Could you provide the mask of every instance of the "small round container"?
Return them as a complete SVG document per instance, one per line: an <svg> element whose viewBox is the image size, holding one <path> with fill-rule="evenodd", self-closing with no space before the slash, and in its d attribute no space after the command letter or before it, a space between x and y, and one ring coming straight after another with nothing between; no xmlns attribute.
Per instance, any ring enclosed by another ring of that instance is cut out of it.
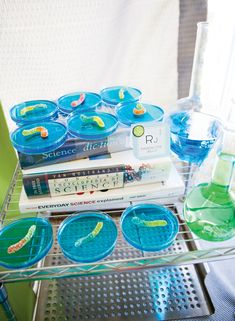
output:
<svg viewBox="0 0 235 321"><path fill-rule="evenodd" d="M140 90L135 88L122 86L116 86L112 87L108 87L103 89L100 93L101 98L104 105L113 108L118 104L121 103L132 102L136 102L140 100L142 93ZM120 90L122 90L123 94L120 99Z"/></svg>
<svg viewBox="0 0 235 321"><path fill-rule="evenodd" d="M91 112L83 114L76 114L71 116L68 120L68 130L71 136L76 137L78 137L85 140L95 140L102 139L109 136L110 135L116 130L118 126L118 122L117 118L113 115L109 114L110 113L97 112L93 111L95 112ZM98 126L96 122L90 121L92 122L86 122L82 121L81 116L82 115L89 118L94 117L100 117L102 120L105 126L101 128L101 127Z"/></svg>
<svg viewBox="0 0 235 321"><path fill-rule="evenodd" d="M173 242L179 230L179 226L178 221L174 214L167 208L156 204L139 204L132 206L128 207L123 213L120 220L122 232L127 242L136 248L145 251L159 251L168 248ZM155 226L159 220L165 221L166 226Z"/></svg>
<svg viewBox="0 0 235 321"><path fill-rule="evenodd" d="M27 125L17 128L11 135L11 140L13 145L17 150L17 151L21 152L25 154L41 154L47 152L53 151L63 145L66 140L67 136L67 130L66 126L60 123L53 122L34 123L36 124ZM40 132L30 135L24 137L23 133L25 131L31 130L37 127L44 127L48 132L48 137L44 138L40 137Z"/></svg>
<svg viewBox="0 0 235 321"><path fill-rule="evenodd" d="M200 165L207 156L213 145L220 135L221 133L221 125L219 121L214 117L210 115L198 112L192 111L182 111L171 114L168 119L170 124L171 138L171 150L182 160L194 163Z"/></svg>
<svg viewBox="0 0 235 321"><path fill-rule="evenodd" d="M10 269L17 269L29 267L33 265L45 257L49 251L53 243L53 233L51 224L47 220L40 218L24 218L16 221L10 224L3 228L0 232L0 266ZM27 234L29 230L34 224L36 228L34 232L31 237L25 245L16 251L9 254L9 247L15 244L24 239Z"/></svg>
<svg viewBox="0 0 235 321"><path fill-rule="evenodd" d="M162 121L164 114L164 112L162 108L149 104L141 103L141 105L145 108L146 112L142 115L136 116L138 115L134 115L133 110L136 107L137 103L130 102L132 103L124 103L116 107L116 114L118 118L119 122L127 126L131 126L133 124L143 122L160 121L158 122Z"/></svg>
<svg viewBox="0 0 235 321"><path fill-rule="evenodd" d="M64 220L60 226L58 232L58 241L62 251L67 258L75 262L88 263L97 261L109 256L114 249L117 239L118 232L116 225L111 217L105 213L90 211L88 212L82 212L76 215L71 216ZM96 236L91 236L95 229L98 231Z"/></svg>
<svg viewBox="0 0 235 321"><path fill-rule="evenodd" d="M45 100L32 100L34 101L29 101L18 104L12 107L10 111L10 114L13 121L20 125L30 124L38 122L43 122L57 119L58 115L58 111L57 104L51 101Z"/></svg>
<svg viewBox="0 0 235 321"><path fill-rule="evenodd" d="M73 113L83 113L95 110L96 108L100 106L101 102L101 98L98 94L90 92L78 92L69 94L63 96L58 99L58 105L60 112L66 116L67 115ZM81 94L85 94L85 100L80 104L76 107L72 107L72 103L78 101L80 97Z"/></svg>

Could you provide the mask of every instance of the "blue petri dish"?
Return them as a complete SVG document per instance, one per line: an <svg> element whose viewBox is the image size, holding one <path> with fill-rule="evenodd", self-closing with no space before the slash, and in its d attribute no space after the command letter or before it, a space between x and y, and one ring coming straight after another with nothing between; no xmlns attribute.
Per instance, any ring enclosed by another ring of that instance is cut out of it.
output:
<svg viewBox="0 0 235 321"><path fill-rule="evenodd" d="M57 104L51 101L45 100L31 100L33 101L29 101L18 104L12 107L10 111L10 115L13 121L14 121L19 125L31 124L37 122L43 122L57 119L58 115L58 111Z"/></svg>
<svg viewBox="0 0 235 321"><path fill-rule="evenodd" d="M179 226L178 221L175 215L167 208L160 205L154 204L140 204L128 207L123 213L120 220L122 232L126 241L136 248L145 251L159 251L168 248L174 241L179 230ZM162 226L157 226L161 221Z"/></svg>
<svg viewBox="0 0 235 321"><path fill-rule="evenodd" d="M90 92L78 92L69 94L63 96L58 99L58 106L60 111L63 115L67 115L73 113L82 113L92 111L99 107L101 103L101 98L98 94ZM85 94L85 98L83 102L77 106L75 107L72 106L73 102L75 102L79 100L81 94Z"/></svg>
<svg viewBox="0 0 235 321"><path fill-rule="evenodd" d="M0 232L0 266L10 269L17 269L29 267L33 265L45 257L51 248L53 243L53 232L51 224L46 219L36 218L26 218L15 221L3 228ZM28 234L29 230L34 230L31 236L24 246L15 251L17 247L17 243L25 237Z"/></svg>
<svg viewBox="0 0 235 321"><path fill-rule="evenodd" d="M103 103L107 106L114 107L118 104L121 103L130 102L134 102L138 101L141 97L142 93L139 89L130 87L120 86L114 86L112 87L108 87L101 90L100 95ZM122 94L120 99L120 90L124 91L123 92L123 96Z"/></svg>
<svg viewBox="0 0 235 321"><path fill-rule="evenodd" d="M219 121L214 117L210 115L198 112L192 111L183 111L171 114L168 119L170 125L171 139L171 150L182 160L200 165L206 157L221 133L221 125Z"/></svg>
<svg viewBox="0 0 235 321"><path fill-rule="evenodd" d="M73 115L68 119L68 123L67 123L69 134L73 136L74 137L79 137L80 139L89 140L95 140L102 139L109 136L110 135L117 129L118 125L118 121L116 117L115 116L108 113L101 112L97 112L93 111L95 112L89 112L82 114L77 114ZM92 122L85 122L81 119L81 115L87 117L91 119L91 117L100 117L104 124L104 127L99 127L96 122L90 121Z"/></svg>
<svg viewBox="0 0 235 321"><path fill-rule="evenodd" d="M67 130L66 126L60 123L49 121L51 122L35 123L30 125L26 125L18 128L11 134L11 139L12 143L16 150L25 154L41 154L47 152L53 151L63 145L66 140L67 136ZM41 137L40 132L26 136L22 134L26 132L31 130L37 127L42 127L46 129L48 133L48 137L44 138Z"/></svg>
<svg viewBox="0 0 235 321"><path fill-rule="evenodd" d="M111 254L115 247L118 233L116 225L110 216L101 212L88 211L86 212L80 212L79 214L71 216L64 220L60 226L58 232L58 242L65 257L75 262L89 263L100 260Z"/></svg>
<svg viewBox="0 0 235 321"><path fill-rule="evenodd" d="M137 104L132 102L130 103L125 103L121 104L116 107L116 114L118 118L119 122L127 126L131 126L133 124L143 122L159 121L159 122L163 120L164 113L163 109L157 106L149 104L141 103L141 104L144 108L146 111L144 114L140 115L134 115L133 111L134 107L135 109Z"/></svg>

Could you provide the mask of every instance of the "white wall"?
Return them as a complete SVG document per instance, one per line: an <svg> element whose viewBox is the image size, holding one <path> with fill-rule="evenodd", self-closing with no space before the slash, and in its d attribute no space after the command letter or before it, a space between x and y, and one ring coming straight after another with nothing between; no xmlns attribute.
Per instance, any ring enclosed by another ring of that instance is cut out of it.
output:
<svg viewBox="0 0 235 321"><path fill-rule="evenodd" d="M203 91L204 107L207 112L215 114L224 120L235 122L235 104L233 103L235 96L235 20L234 16L235 8L235 4L234 0L209 0L208 5L208 18L210 25L210 30L208 44L206 65L205 70L204 89Z"/></svg>
<svg viewBox="0 0 235 321"><path fill-rule="evenodd" d="M33 99L54 99L64 94L78 90L84 90L99 91L102 87L118 84L136 86L143 90L145 100L167 108L177 99L177 53L179 6L178 0L72 0L68 1L62 0L9 0L0 2L0 95L7 117L9 108L16 103Z"/></svg>

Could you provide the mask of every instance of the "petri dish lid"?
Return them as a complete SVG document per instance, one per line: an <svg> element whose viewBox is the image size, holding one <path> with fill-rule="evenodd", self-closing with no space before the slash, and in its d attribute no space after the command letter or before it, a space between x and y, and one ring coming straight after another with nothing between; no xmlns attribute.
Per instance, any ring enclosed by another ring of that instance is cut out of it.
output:
<svg viewBox="0 0 235 321"><path fill-rule="evenodd" d="M79 214L71 216L64 220L60 226L58 232L58 242L65 257L75 262L79 262L86 263L98 261L108 256L114 249L117 239L118 234L116 225L110 216L101 212L88 211L86 212L80 212Z"/></svg>
<svg viewBox="0 0 235 321"><path fill-rule="evenodd" d="M108 87L103 89L100 93L103 102L113 105L117 105L119 103L129 102L133 102L138 101L141 97L142 93L139 89L130 87L120 86L115 86L111 87ZM120 90L123 90L123 98L120 98L119 96Z"/></svg>
<svg viewBox="0 0 235 321"><path fill-rule="evenodd" d="M60 123L49 121L51 122L35 123L30 125L26 125L16 129L11 135L11 140L14 147L20 152L27 154L39 154L52 151L63 145L66 140L67 136L67 130L66 126ZM48 137L44 138L41 137L40 132L30 135L26 136L22 135L24 131L29 131L36 128L41 127L45 128L48 132Z"/></svg>
<svg viewBox="0 0 235 321"><path fill-rule="evenodd" d="M33 265L39 261L46 256L50 249L53 243L53 233L51 224L47 220L40 218L26 218L15 221L3 228L0 232L0 266L10 269L17 269L29 267ZM31 235L25 245L14 252L14 249L18 249L16 248L19 247L19 241L24 239L28 233L30 228L31 232ZM18 246L10 248L13 245L18 243ZM12 248L12 253L7 252Z"/></svg>
<svg viewBox="0 0 235 321"><path fill-rule="evenodd" d="M163 109L157 106L149 104L144 103L140 103L142 104L146 111L144 115L137 116L133 114L133 110L136 106L136 103L131 102L133 103L128 103L122 104L116 107L116 114L120 123L124 124L125 125L130 126L133 124L143 122L158 121L162 121L164 114L164 113Z"/></svg>
<svg viewBox="0 0 235 321"><path fill-rule="evenodd" d="M97 112L93 111L95 112L88 112L83 114L79 114L71 115L71 116L68 120L67 124L69 133L74 136L86 140L93 140L102 139L110 135L116 130L118 125L118 121L116 117L113 115L107 113L101 112ZM84 115L86 117L100 117L104 124L104 127L99 127L96 122L92 122L87 123L81 120L81 115Z"/></svg>
<svg viewBox="0 0 235 321"><path fill-rule="evenodd" d="M56 103L53 102L48 100L31 100L33 101L29 101L21 103L16 105L11 108L10 113L12 120L16 122L16 123L25 124L29 124L34 123L40 121L48 121L48 120L56 118L58 114L58 109Z"/></svg>
<svg viewBox="0 0 235 321"><path fill-rule="evenodd" d="M145 251L159 251L164 249L170 246L173 242L179 230L179 226L178 221L174 214L167 208L160 205L154 204L139 204L132 206L128 207L123 213L120 220L122 232L127 242L136 248ZM163 226L157 226L161 222Z"/></svg>
<svg viewBox="0 0 235 321"><path fill-rule="evenodd" d="M171 133L176 134L180 137L190 140L194 141L211 140L216 140L221 132L221 125L218 119L211 115L199 112L193 111L184 111L180 112L176 112L170 115L168 119L169 119ZM200 128L200 130L197 129Z"/></svg>
<svg viewBox="0 0 235 321"><path fill-rule="evenodd" d="M66 114L75 113L82 113L94 110L101 105L101 98L98 94L90 92L77 92L75 93L68 94L63 96L58 99L58 104L60 111ZM79 100L81 94L85 94L85 98L83 102L74 108L71 104Z"/></svg>

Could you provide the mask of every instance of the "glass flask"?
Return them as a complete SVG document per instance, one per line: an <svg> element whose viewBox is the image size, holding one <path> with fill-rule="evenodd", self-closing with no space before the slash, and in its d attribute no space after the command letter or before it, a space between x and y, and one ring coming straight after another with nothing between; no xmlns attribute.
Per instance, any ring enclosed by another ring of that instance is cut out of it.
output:
<svg viewBox="0 0 235 321"><path fill-rule="evenodd" d="M184 217L189 228L198 236L202 239L209 241L223 241L232 238L235 234L235 203L234 194L232 194L231 189L235 159L235 132L231 130L225 130L222 141L222 145L218 149L210 181L207 183L202 183L194 187L187 195L184 205Z"/></svg>
<svg viewBox="0 0 235 321"><path fill-rule="evenodd" d="M171 150L182 160L199 165L202 163L207 156L209 152L220 135L221 131L221 126L220 121L211 115L195 111L180 111L170 115L168 119L169 120L171 136Z"/></svg>
<svg viewBox="0 0 235 321"><path fill-rule="evenodd" d="M208 35L208 22L201 22L196 25L198 26L194 56L190 87L189 96L181 99L177 101L176 111L169 116L169 120L171 133L171 150L182 160L199 165L199 167L204 160L220 135L220 122L214 116L201 112L202 106L201 98L202 78L205 64L206 50Z"/></svg>
<svg viewBox="0 0 235 321"><path fill-rule="evenodd" d="M182 98L177 101L177 110L193 110L198 111L202 108L201 97L201 89L203 70L204 69L205 55L208 37L208 22L199 22L197 25L197 32L193 64L189 93L189 96Z"/></svg>

